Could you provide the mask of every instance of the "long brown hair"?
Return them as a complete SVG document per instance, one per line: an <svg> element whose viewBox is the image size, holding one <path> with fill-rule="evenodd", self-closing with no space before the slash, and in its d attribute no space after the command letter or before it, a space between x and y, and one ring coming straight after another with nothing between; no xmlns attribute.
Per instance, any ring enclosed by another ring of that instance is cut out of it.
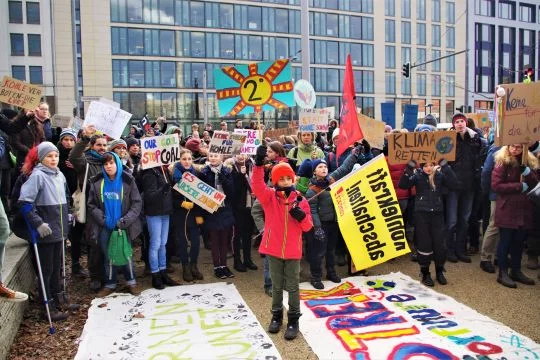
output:
<svg viewBox="0 0 540 360"><path fill-rule="evenodd" d="M272 149L273 151L277 153L279 157L286 157L285 149L282 144L278 141L273 141L268 144L268 147Z"/></svg>

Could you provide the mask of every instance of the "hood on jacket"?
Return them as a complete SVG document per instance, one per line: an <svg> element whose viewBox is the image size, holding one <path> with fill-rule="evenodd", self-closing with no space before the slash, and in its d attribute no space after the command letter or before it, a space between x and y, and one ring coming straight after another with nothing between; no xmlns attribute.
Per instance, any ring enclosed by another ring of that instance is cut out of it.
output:
<svg viewBox="0 0 540 360"><path fill-rule="evenodd" d="M508 146L503 146L494 154L495 162L496 166L502 166L500 165L508 166L517 167L521 165L521 155L519 156L519 160L515 157L510 155L508 148ZM529 150L527 158L527 164L530 168L534 170L538 169L539 165L538 160Z"/></svg>

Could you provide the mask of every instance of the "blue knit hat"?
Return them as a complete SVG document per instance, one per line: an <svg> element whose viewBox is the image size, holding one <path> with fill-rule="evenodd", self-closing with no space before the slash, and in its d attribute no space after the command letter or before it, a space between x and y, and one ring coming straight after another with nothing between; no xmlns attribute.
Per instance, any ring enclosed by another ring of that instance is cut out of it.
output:
<svg viewBox="0 0 540 360"><path fill-rule="evenodd" d="M327 165L327 162L323 159L316 159L311 161L312 169L313 173L314 172L318 165L323 164Z"/></svg>
<svg viewBox="0 0 540 360"><path fill-rule="evenodd" d="M68 128L64 128L66 129L63 129L60 135L59 140L61 141L65 136L69 136L73 137L76 142L77 140L77 134L74 129Z"/></svg>
<svg viewBox="0 0 540 360"><path fill-rule="evenodd" d="M432 132L436 131L436 128L431 125L425 124L418 124L414 131L417 132Z"/></svg>
<svg viewBox="0 0 540 360"><path fill-rule="evenodd" d="M312 176L312 161L309 159L305 159L307 160L304 160L298 169L297 174L300 177L311 178Z"/></svg>

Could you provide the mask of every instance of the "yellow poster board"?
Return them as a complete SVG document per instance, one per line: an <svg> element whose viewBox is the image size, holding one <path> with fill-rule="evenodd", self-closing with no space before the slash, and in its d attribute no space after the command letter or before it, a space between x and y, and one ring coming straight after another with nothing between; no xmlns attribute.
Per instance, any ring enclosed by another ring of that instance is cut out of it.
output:
<svg viewBox="0 0 540 360"><path fill-rule="evenodd" d="M341 180L333 184L331 188L331 195L337 214L339 226L351 255L356 270L363 270L410 252L407 242L404 224L401 212L386 160L381 154Z"/></svg>

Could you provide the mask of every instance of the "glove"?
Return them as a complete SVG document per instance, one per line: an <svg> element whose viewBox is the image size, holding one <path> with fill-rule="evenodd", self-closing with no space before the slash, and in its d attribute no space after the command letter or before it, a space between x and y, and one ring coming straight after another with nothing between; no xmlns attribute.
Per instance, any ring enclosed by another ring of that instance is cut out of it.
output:
<svg viewBox="0 0 540 360"><path fill-rule="evenodd" d="M523 182L522 185L522 193L528 192L526 191L529 189L529 185L528 187L527 183Z"/></svg>
<svg viewBox="0 0 540 360"><path fill-rule="evenodd" d="M363 138L362 143L363 147L365 151L365 153L369 153L371 149L370 144L364 139Z"/></svg>
<svg viewBox="0 0 540 360"><path fill-rule="evenodd" d="M315 241L316 240L322 242L324 242L326 239L326 235L322 227L315 227L314 234Z"/></svg>
<svg viewBox="0 0 540 360"><path fill-rule="evenodd" d="M266 146L262 145L260 145L257 149L255 156L255 165L257 166L261 166L264 164L264 160L266 156L267 150Z"/></svg>
<svg viewBox="0 0 540 360"><path fill-rule="evenodd" d="M38 232L41 238L44 238L52 234L52 231L48 223L42 223L37 229Z"/></svg>
<svg viewBox="0 0 540 360"><path fill-rule="evenodd" d="M194 205L193 202L187 201L182 201L181 206L183 208L187 210L189 210L193 209Z"/></svg>
<svg viewBox="0 0 540 360"><path fill-rule="evenodd" d="M195 217L196 224L198 225L202 225L204 222L204 218L200 216L196 216L198 217Z"/></svg>
<svg viewBox="0 0 540 360"><path fill-rule="evenodd" d="M447 160L443 158L443 160L442 158L439 162L439 165L442 167L448 165L448 161Z"/></svg>
<svg viewBox="0 0 540 360"><path fill-rule="evenodd" d="M300 207L296 206L289 211L289 213L293 218L299 222L301 222L306 216L306 214Z"/></svg>
<svg viewBox="0 0 540 360"><path fill-rule="evenodd" d="M414 160L410 160L407 164L407 168L413 171L414 170L417 168L417 164Z"/></svg>
<svg viewBox="0 0 540 360"><path fill-rule="evenodd" d="M526 176L529 175L530 172L530 168L528 166L522 165L520 167L520 171L522 176Z"/></svg>
<svg viewBox="0 0 540 360"><path fill-rule="evenodd" d="M124 221L122 218L118 220L116 226L119 229L124 229L125 227Z"/></svg>
<svg viewBox="0 0 540 360"><path fill-rule="evenodd" d="M358 156L363 153L364 149L364 146L362 144L358 144L352 151L353 154L357 156Z"/></svg>
<svg viewBox="0 0 540 360"><path fill-rule="evenodd" d="M309 187L310 181L310 179L306 177L299 177L298 181L295 188L303 194L305 194L307 191Z"/></svg>

